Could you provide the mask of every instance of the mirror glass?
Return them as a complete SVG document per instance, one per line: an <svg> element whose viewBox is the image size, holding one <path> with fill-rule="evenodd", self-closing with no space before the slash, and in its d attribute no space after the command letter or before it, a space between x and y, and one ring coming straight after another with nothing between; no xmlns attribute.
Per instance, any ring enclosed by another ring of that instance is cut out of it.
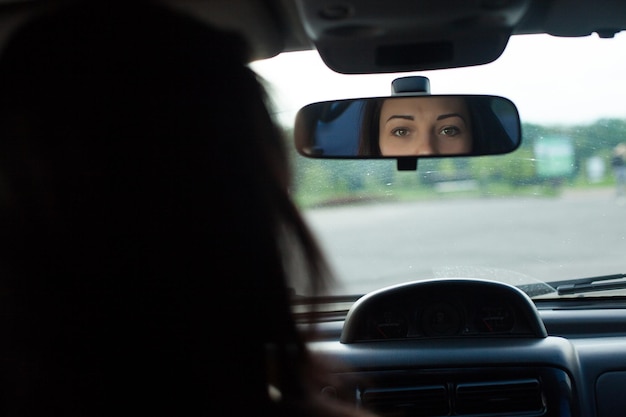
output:
<svg viewBox="0 0 626 417"><path fill-rule="evenodd" d="M296 116L295 131L296 147L301 155L316 158L388 158L412 156L423 157L496 155L512 152L521 144L520 118L516 106L504 97L477 95L402 95L400 96L367 98L321 102L308 105L301 109Z"/></svg>

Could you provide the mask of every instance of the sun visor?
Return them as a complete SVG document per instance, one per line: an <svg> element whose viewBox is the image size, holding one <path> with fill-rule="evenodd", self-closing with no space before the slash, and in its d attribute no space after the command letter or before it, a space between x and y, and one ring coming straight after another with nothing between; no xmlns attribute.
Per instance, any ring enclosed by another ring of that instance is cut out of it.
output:
<svg viewBox="0 0 626 417"><path fill-rule="evenodd" d="M521 20L530 3L526 0L469 2L461 0L429 0L425 1L401 0L385 2L370 0L334 5L316 0L297 0L299 12L305 29L327 66L337 72L349 74L401 72L471 66L492 62L502 54L515 25Z"/></svg>

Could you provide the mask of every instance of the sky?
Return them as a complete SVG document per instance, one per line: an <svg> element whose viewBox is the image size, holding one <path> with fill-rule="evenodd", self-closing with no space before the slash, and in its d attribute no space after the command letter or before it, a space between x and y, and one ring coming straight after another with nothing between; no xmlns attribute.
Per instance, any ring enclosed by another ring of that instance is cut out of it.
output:
<svg viewBox="0 0 626 417"><path fill-rule="evenodd" d="M451 70L427 71L412 73L365 75L345 75L336 73L326 67L316 52L294 52L282 54L270 59L253 63L251 67L269 83L268 89L273 98L280 121L290 124L299 108L313 102L326 100L390 95L390 85L394 78L410 75L421 75L430 78L431 94L491 94L507 97L516 104L523 122L542 124L587 124L604 117L626 118L626 34L619 34L611 39L601 39L595 35L579 38L562 38L545 35L512 36L502 56L490 64Z"/></svg>

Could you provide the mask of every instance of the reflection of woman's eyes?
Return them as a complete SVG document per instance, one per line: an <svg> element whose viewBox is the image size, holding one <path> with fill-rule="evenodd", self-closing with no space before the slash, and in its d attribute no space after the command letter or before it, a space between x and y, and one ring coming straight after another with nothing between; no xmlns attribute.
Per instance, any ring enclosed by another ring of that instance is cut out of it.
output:
<svg viewBox="0 0 626 417"><path fill-rule="evenodd" d="M401 137L409 136L410 134L410 130L406 128L400 127L399 128L395 128L391 130L391 132L392 136Z"/></svg>
<svg viewBox="0 0 626 417"><path fill-rule="evenodd" d="M456 126L445 126L439 130L439 134L446 136L455 136L461 133L461 129Z"/></svg>

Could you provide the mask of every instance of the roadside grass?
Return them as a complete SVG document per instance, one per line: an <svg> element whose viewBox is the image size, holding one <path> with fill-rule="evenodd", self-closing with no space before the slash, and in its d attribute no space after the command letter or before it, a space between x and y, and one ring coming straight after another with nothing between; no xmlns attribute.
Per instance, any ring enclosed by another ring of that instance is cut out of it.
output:
<svg viewBox="0 0 626 417"><path fill-rule="evenodd" d="M566 182L523 185L514 185L503 182L498 182L486 184L470 183L458 184L448 183L445 187L440 184L436 185L412 184L390 184L374 186L367 186L357 190L338 190L327 186L316 188L309 187L294 193L293 197L299 207L305 209L333 206L363 204L386 201L408 201L454 199L481 198L502 198L521 197L554 198L560 196L563 191L600 189L615 187L613 178L608 178L602 181L590 183L583 178Z"/></svg>

